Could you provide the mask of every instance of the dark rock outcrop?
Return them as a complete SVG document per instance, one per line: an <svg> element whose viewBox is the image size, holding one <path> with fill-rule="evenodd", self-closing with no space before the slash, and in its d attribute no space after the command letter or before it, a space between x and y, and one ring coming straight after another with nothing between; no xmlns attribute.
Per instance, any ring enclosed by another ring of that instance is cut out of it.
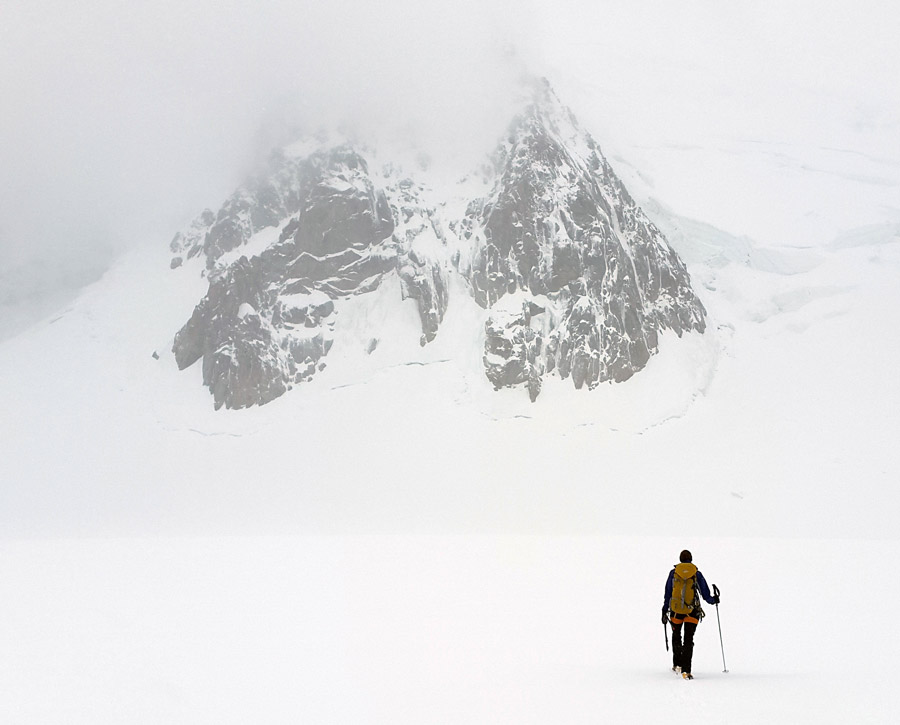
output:
<svg viewBox="0 0 900 725"><path fill-rule="evenodd" d="M267 171L247 182L215 214L208 209L172 240L172 267L182 273L200 262L210 288L175 338L173 350L180 369L202 360L204 384L210 388L217 407L239 408L271 401L296 384L310 380L324 365L336 331L336 305L342 298L374 291L390 277L402 298L417 301L423 346L436 339L449 304L450 276L459 275L485 313L483 369L495 388L524 386L534 401L548 373L572 380L576 388L629 379L657 351L659 331L705 330L705 310L692 290L687 269L624 188L592 138L582 130L545 83L537 88L533 101L515 120L493 157L491 193L470 202L462 219L447 218L444 206L428 201L429 189L389 165L373 174L361 152L345 144L301 155L275 154ZM373 336L365 347L372 354L379 342Z"/></svg>
<svg viewBox="0 0 900 725"><path fill-rule="evenodd" d="M299 168L295 187L305 189L298 214L286 224L277 242L250 258L242 256L211 277L209 290L183 328L176 334L173 349L179 368L183 369L203 358L203 380L214 395L216 407L237 408L266 403L284 393L291 385L311 378L331 344L333 298L373 289L382 274L392 268L391 234L394 224L384 194L373 186L365 161L354 151L342 147L307 159ZM223 253L222 239L213 225L202 244L210 268ZM220 212L217 219L218 228L240 229L240 225ZM237 216L248 212L244 205Z"/></svg>
<svg viewBox="0 0 900 725"><path fill-rule="evenodd" d="M540 393L543 368L542 357L543 338L532 326L532 318L545 310L530 302L524 302L515 309L496 309L485 324L485 354L483 360L487 377L497 389L524 384L533 402Z"/></svg>
<svg viewBox="0 0 900 725"><path fill-rule="evenodd" d="M396 230L395 234L400 252L398 264L402 296L417 300L422 329L421 344L425 345L434 339L446 311L449 300L448 284L445 269L441 263L441 254L446 246L446 239L437 212L423 201L424 188L407 178L402 178L399 182L389 187L387 193L395 213Z"/></svg>
<svg viewBox="0 0 900 725"><path fill-rule="evenodd" d="M462 227L474 247L469 276L477 303L491 310L505 295L516 294L543 307L550 318L533 322L531 315L491 314L487 323L486 360L488 376L497 388L520 383L554 370L563 378L571 377L576 387L593 387L606 380L624 381L643 367L656 350L659 330L672 329L680 336L685 330L705 330L705 310L692 289L686 268L657 229L634 202L590 136L580 129L572 113L562 106L546 84L538 90L534 101L514 123L496 155L497 178L489 198L472 203ZM509 370L500 376L498 357L508 354ZM530 353L523 359L521 345L526 342ZM537 386L527 381L532 397Z"/></svg>

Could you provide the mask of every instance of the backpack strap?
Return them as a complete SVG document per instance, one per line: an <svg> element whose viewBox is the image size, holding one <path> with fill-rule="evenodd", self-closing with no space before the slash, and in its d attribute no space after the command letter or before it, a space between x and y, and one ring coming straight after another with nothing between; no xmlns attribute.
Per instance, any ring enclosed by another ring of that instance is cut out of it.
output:
<svg viewBox="0 0 900 725"><path fill-rule="evenodd" d="M693 614L695 615L698 624L705 617L705 613L702 608L701 597L697 584L696 573L691 579L694 592L694 605Z"/></svg>

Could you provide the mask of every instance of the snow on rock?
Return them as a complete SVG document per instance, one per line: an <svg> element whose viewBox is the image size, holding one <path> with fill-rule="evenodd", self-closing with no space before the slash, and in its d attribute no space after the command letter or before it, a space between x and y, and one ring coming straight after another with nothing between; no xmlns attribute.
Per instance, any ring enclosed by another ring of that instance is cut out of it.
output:
<svg viewBox="0 0 900 725"><path fill-rule="evenodd" d="M334 308L331 299L377 286L378 277L390 268L391 253L382 248L389 243L393 224L384 195L371 184L365 160L349 148L342 147L313 155L297 165L298 177L286 180L288 190L299 190L296 205L301 211L286 224L277 241L252 259L245 256L211 275L209 290L175 338L173 350L181 370L203 358L203 381L214 394L216 407L240 408L271 401L296 383L312 378L331 345L330 330ZM205 243L209 268L214 268L222 245ZM314 291L320 294L305 305L296 303L296 295L308 295ZM239 314L246 304L259 313L252 317ZM340 183L352 178L354 183Z"/></svg>
<svg viewBox="0 0 900 725"><path fill-rule="evenodd" d="M524 384L533 402L541 391L541 371L542 335L533 326L533 320L546 310L532 301L523 299L523 295L509 295L508 299L498 302L485 324L485 347L484 364L487 376L496 389Z"/></svg>
<svg viewBox="0 0 900 725"><path fill-rule="evenodd" d="M658 230L633 201L594 142L544 82L536 91L534 101L514 122L496 154L496 182L488 198L471 203L461 232L472 241L471 283L478 303L492 309L503 296L515 291L546 297L550 304L526 306L514 317L495 315L488 321L487 358L506 357L510 365L489 364L488 375L497 387L525 382L533 399L540 387L536 381L546 372L556 371L563 379L571 376L576 388L591 387L606 380L623 381L642 368L658 347L658 332L670 328L680 336L686 330L705 330L705 310L691 287L688 271ZM541 331L531 330L531 316L549 311Z"/></svg>
<svg viewBox="0 0 900 725"><path fill-rule="evenodd" d="M202 250L205 239L216 218L211 210L205 209L185 230L177 233L170 244L170 248L174 255L171 261L171 268L176 268L182 265L186 258L190 259L197 256Z"/></svg>
<svg viewBox="0 0 900 725"><path fill-rule="evenodd" d="M446 254L446 240L437 211L423 200L427 189L408 178L403 178L387 188L387 195L395 214L395 239L399 242L400 253L398 263L403 299L412 298L418 301L422 328L421 344L425 345L433 340L442 321L449 301L447 271L442 261Z"/></svg>
<svg viewBox="0 0 900 725"><path fill-rule="evenodd" d="M256 311L253 306L247 303L242 303L238 310L238 317L242 320L248 316L253 315L257 315Z"/></svg>
<svg viewBox="0 0 900 725"><path fill-rule="evenodd" d="M339 328L334 301L375 291L395 270L401 298L416 300L421 327L420 346L435 341L450 303L451 277L462 277L466 292L486 311L483 364L486 376L496 389L523 385L535 401L548 374L571 379L576 388L629 379L657 350L660 331L705 331L705 310L693 291L685 266L626 191L595 143L544 81L536 84L529 104L514 120L490 164L479 172L489 192L454 211L456 199L438 198L431 188L390 162L375 172L372 155L346 143L338 146L299 142L272 156L268 171L246 182L215 215L208 209L172 241L173 268L194 257L204 259L210 289L176 337L173 349L180 369L203 359L203 382L213 392L216 407L241 407L266 403L317 374ZM454 195L463 197L467 188L460 184Z"/></svg>

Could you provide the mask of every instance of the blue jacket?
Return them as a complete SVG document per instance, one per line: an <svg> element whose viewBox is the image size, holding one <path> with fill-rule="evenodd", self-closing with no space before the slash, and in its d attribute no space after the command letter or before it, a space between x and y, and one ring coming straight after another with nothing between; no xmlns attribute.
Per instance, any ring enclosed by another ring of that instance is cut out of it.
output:
<svg viewBox="0 0 900 725"><path fill-rule="evenodd" d="M697 570L696 575L697 587L702 597L708 604L712 605L716 604L718 600L712 596L708 585L701 572ZM666 581L663 606L662 610L664 613L668 611L673 588L674 571L674 567L670 572Z"/></svg>

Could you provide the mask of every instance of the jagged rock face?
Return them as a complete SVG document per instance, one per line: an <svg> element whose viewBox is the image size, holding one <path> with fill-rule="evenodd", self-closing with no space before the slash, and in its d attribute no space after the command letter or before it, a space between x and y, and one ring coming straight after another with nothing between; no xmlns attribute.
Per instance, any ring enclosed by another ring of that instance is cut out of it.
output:
<svg viewBox="0 0 900 725"><path fill-rule="evenodd" d="M177 233L169 246L174 255L172 267L179 266L185 258L190 259L201 254L205 256L207 268L211 270L223 255L244 245L256 231L279 224L286 218L299 212L302 204L307 200L313 187L321 181L322 167L330 162L319 153L298 160L275 154L266 172L249 180L227 200L217 214L205 209L186 231Z"/></svg>
<svg viewBox="0 0 900 725"><path fill-rule="evenodd" d="M203 379L214 395L216 405L236 408L268 402L286 391L293 384L310 378L330 346L332 299L371 286L390 266L380 249L393 231L393 223L384 194L374 189L364 160L351 150L343 149L311 157L297 167L288 189L302 189L302 198L280 207L285 212L295 203L301 211L286 224L277 242L250 259L243 255L211 279L209 291L175 339L174 351L178 365L183 369L203 357ZM233 198L218 215L202 243L209 267L215 263L237 238L249 237L255 226L252 220L266 213L284 197L268 185L260 185L266 190L259 208L245 200L236 205ZM222 230L229 230L238 236L226 236ZM271 226L277 224L282 220L273 216ZM235 212L231 218L224 210Z"/></svg>
<svg viewBox="0 0 900 725"><path fill-rule="evenodd" d="M403 297L417 299L422 328L421 344L425 345L434 339L448 306L449 296L445 270L440 262L440 251L446 248L447 240L436 210L423 202L422 196L424 189L409 179L405 178L387 189L387 194L395 211L397 226L395 234L402 252L397 262L401 283L401 293Z"/></svg>
<svg viewBox="0 0 900 725"><path fill-rule="evenodd" d="M496 389L524 384L532 401L536 400L541 390L542 373L544 367L541 361L543 338L532 326L532 319L546 311L531 302L525 302L517 307L503 309L499 306L488 319L486 326L484 363L487 376Z"/></svg>
<svg viewBox="0 0 900 725"><path fill-rule="evenodd" d="M447 218L443 206L428 200L429 189L390 165L373 174L361 153L345 144L297 157L284 153L274 156L267 172L243 185L215 214L207 209L171 242L173 269L199 256L210 282L209 290L175 338L173 350L180 369L202 359L204 384L210 388L217 406L236 408L269 402L300 382L308 381L324 367L336 330L335 304L342 298L370 293L390 279L400 297L416 300L421 324L420 343L426 345L437 337L449 303L450 276L459 275L485 313L483 366L494 388L524 386L534 401L547 374L571 379L577 388L626 379L646 365L662 329L704 331L705 311L691 288L687 270L661 234L629 196L595 143L545 85L537 91L534 102L515 120L493 159L493 186L486 198L471 200L463 218Z"/></svg>
<svg viewBox="0 0 900 725"><path fill-rule="evenodd" d="M544 308L542 321L505 312L488 318L485 362L489 377L498 388L509 384L508 372L498 376L499 337L506 328L513 368L530 371L513 377L520 383L554 370L564 379L571 375L576 387L626 379L643 367L657 347L658 331L669 327L680 336L684 330L705 330L705 311L691 288L687 269L623 187L591 137L580 129L571 113L562 107L548 88L543 88L534 104L513 124L497 155L498 178L488 199L471 204L463 228L475 246L470 278L477 303L491 310L504 295L516 293ZM521 341L528 337L524 328L533 328L535 338L527 342L532 352L522 358ZM527 381L533 397L538 386Z"/></svg>
<svg viewBox="0 0 900 725"><path fill-rule="evenodd" d="M401 182L394 191L404 191L402 239L393 234L396 223L384 190L376 189L364 158L349 148L341 147L297 160L276 159L275 181L255 182L233 196L215 217L208 211L173 240L172 249L189 257L204 253L210 273L210 288L186 324L175 336L173 351L180 370L203 359L203 380L213 393L216 407L239 408L271 401L299 382L308 381L325 364L320 362L332 346L334 299L375 290L385 273L399 268L408 295L420 301L424 339L432 339L446 307L446 287L439 274L411 247L421 231L410 224L420 211L412 182ZM257 230L282 226L278 239L255 256L226 260L227 253L249 242Z"/></svg>

